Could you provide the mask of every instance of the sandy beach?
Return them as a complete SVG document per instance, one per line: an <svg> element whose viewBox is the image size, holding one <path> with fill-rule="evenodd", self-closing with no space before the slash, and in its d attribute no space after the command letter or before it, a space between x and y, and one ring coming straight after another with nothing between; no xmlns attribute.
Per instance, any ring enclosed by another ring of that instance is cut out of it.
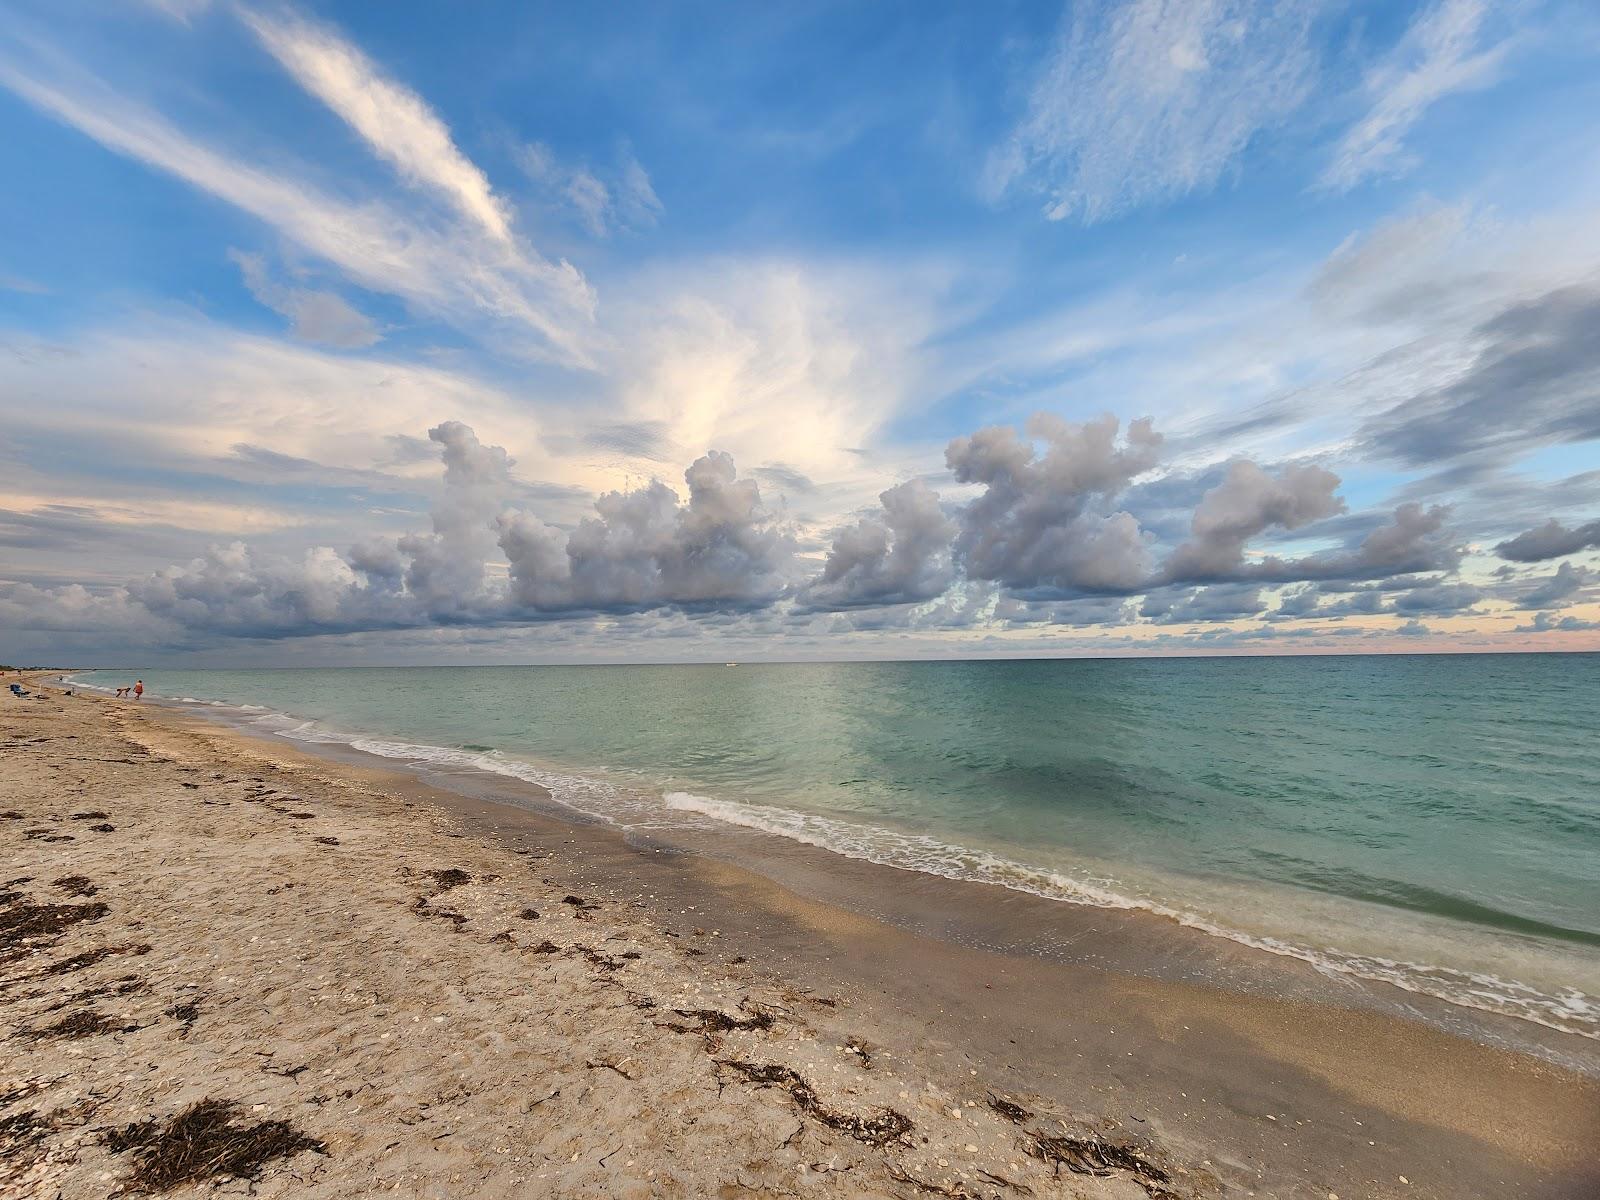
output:
<svg viewBox="0 0 1600 1200"><path fill-rule="evenodd" d="M1138 954L1188 952L1189 940L1130 919L798 851L755 872L720 858L560 819L503 780L415 778L357 758L315 757L162 708L54 693L0 704L0 1017L0 1195L74 1198L201 1188L270 1196L977 1196L1586 1197L1600 1193L1600 1084L1593 1075L1368 1007L1326 1005L1291 966L1238 962L1236 986L1153 978L1135 968ZM1074 956L1032 952L1013 933L1080 947ZM1271 988L1247 984L1262 969L1278 973Z"/></svg>

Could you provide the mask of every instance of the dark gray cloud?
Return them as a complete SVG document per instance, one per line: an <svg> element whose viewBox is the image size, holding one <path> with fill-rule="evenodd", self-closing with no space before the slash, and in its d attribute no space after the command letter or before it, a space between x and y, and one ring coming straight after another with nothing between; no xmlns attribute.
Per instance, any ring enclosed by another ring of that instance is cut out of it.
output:
<svg viewBox="0 0 1600 1200"><path fill-rule="evenodd" d="M944 592L955 579L949 552L955 526L941 508L938 494L920 480L910 480L880 494L881 510L837 531L820 576L803 592L802 601L817 608L846 608L869 604L895 604L928 600Z"/></svg>
<svg viewBox="0 0 1600 1200"><path fill-rule="evenodd" d="M1157 465L1161 440L1148 419L1132 422L1123 441L1118 442L1119 421L1108 415L1079 425L1042 412L1030 420L1025 437L1010 427L989 427L949 443L945 460L959 482L981 484L985 491L963 511L955 545L957 562L968 578L997 582L1016 590L1051 589L1063 592L1133 590L1148 575L1148 543L1135 517L1111 506L1134 478Z"/></svg>
<svg viewBox="0 0 1600 1200"><path fill-rule="evenodd" d="M1470 584L1438 582L1410 589L1398 595L1393 602L1393 611L1406 616L1425 615L1451 615L1471 610L1485 595L1483 590Z"/></svg>
<svg viewBox="0 0 1600 1200"><path fill-rule="evenodd" d="M1502 557L1514 562L1537 562L1565 556L1590 548L1600 548L1600 519L1569 529L1553 518L1546 522L1497 545L1496 552Z"/></svg>
<svg viewBox="0 0 1600 1200"><path fill-rule="evenodd" d="M1364 426L1363 435L1374 450L1407 464L1423 466L1476 457L1503 461L1537 446L1600 439L1600 337L1600 288L1587 284L1558 289L1509 307L1479 325L1474 334L1476 354L1468 369L1450 383L1414 394Z"/></svg>
<svg viewBox="0 0 1600 1200"><path fill-rule="evenodd" d="M1158 624L1200 623L1226 621L1257 616L1268 608L1261 586L1246 584L1213 584L1199 587L1163 587L1150 592L1138 610L1140 614Z"/></svg>
<svg viewBox="0 0 1600 1200"><path fill-rule="evenodd" d="M1516 606L1520 609L1529 610L1562 608L1575 601L1579 593L1594 579L1594 573L1569 563L1562 563L1553 574L1540 580L1535 587L1523 594Z"/></svg>
<svg viewBox="0 0 1600 1200"><path fill-rule="evenodd" d="M1513 632L1536 633L1557 631L1562 632L1579 632L1600 630L1600 621L1588 621L1573 616L1557 617L1549 611L1542 611L1537 613L1528 624L1516 626Z"/></svg>

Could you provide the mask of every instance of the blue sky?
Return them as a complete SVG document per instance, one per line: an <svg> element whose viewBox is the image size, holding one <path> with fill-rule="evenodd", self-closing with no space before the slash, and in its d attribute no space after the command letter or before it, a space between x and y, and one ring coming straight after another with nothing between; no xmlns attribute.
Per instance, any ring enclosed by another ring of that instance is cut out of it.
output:
<svg viewBox="0 0 1600 1200"><path fill-rule="evenodd" d="M1600 209L1600 15L1581 2L1189 3L926 5L289 5L171 0L66 5L0 1L0 658L222 662L495 661L1600 647Z"/></svg>

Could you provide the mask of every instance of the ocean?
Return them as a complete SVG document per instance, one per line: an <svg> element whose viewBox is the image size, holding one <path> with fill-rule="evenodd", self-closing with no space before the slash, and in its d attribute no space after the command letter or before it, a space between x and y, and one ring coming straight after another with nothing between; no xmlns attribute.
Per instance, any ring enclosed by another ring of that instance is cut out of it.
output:
<svg viewBox="0 0 1600 1200"><path fill-rule="evenodd" d="M390 759L473 768L541 783L565 806L631 829L736 825L881 863L1085 905L1145 909L1218 937L1309 962L1332 976L1369 980L1600 1041L1600 655L1436 655L1142 660L248 670L140 670L151 698L199 707L295 741L346 744ZM109 688L109 675L82 674L79 683Z"/></svg>

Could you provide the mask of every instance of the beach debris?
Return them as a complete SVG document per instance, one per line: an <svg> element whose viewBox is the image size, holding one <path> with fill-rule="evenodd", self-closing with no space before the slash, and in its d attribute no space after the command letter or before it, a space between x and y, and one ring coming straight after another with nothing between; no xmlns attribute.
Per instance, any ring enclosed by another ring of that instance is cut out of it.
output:
<svg viewBox="0 0 1600 1200"><path fill-rule="evenodd" d="M917 1177L891 1163L887 1167L888 1176L897 1182L907 1185L927 1194L948 1197L954 1200L980 1200L981 1194L968 1190L964 1183L959 1180L947 1184L935 1182Z"/></svg>
<svg viewBox="0 0 1600 1200"><path fill-rule="evenodd" d="M824 1104L808 1081L796 1071L780 1064L764 1064L735 1060L717 1060L717 1065L735 1072L758 1086L777 1086L788 1092L792 1100L801 1111L827 1126L866 1144L880 1147L904 1139L913 1127L912 1120L896 1110L885 1107L867 1115L838 1111Z"/></svg>
<svg viewBox="0 0 1600 1200"><path fill-rule="evenodd" d="M607 1060L587 1060L585 1066L589 1069L608 1069L633 1082L636 1077L623 1069L623 1065L631 1060L624 1058L620 1063Z"/></svg>
<svg viewBox="0 0 1600 1200"><path fill-rule="evenodd" d="M337 846L341 844L338 838L330 836L318 836L313 839L316 843L331 846Z"/></svg>
<svg viewBox="0 0 1600 1200"><path fill-rule="evenodd" d="M1022 1124L1031 1119L1034 1114L1022 1106L991 1092L987 1097L988 1106L995 1112L1016 1124Z"/></svg>
<svg viewBox="0 0 1600 1200"><path fill-rule="evenodd" d="M109 823L104 822L87 827L93 832L105 833L114 832L116 827Z"/></svg>
<svg viewBox="0 0 1600 1200"><path fill-rule="evenodd" d="M667 1022L661 1026L679 1032L711 1034L739 1031L766 1031L772 1029L776 1023L776 1016L770 1011L756 1005L749 1009L751 1016L736 1017L715 1009L673 1009L677 1016L696 1022L694 1027Z"/></svg>
<svg viewBox="0 0 1600 1200"><path fill-rule="evenodd" d="M160 1193L186 1185L229 1178L257 1181L268 1163L309 1151L327 1156L326 1144L306 1135L282 1119L243 1124L241 1106L232 1100L204 1099L165 1120L153 1118L104 1132L104 1142L113 1154L130 1154L135 1165L124 1189L131 1192Z"/></svg>
<svg viewBox="0 0 1600 1200"><path fill-rule="evenodd" d="M81 897L87 897L96 894L99 889L84 875L65 875L53 881L53 886L74 896Z"/></svg>
<svg viewBox="0 0 1600 1200"><path fill-rule="evenodd" d="M76 840L71 834L59 834L49 829L33 829L23 831L24 840L37 840L49 843L56 843Z"/></svg>
<svg viewBox="0 0 1600 1200"><path fill-rule="evenodd" d="M1085 1136L1044 1134L1030 1131L1024 1136L1023 1149L1027 1154L1051 1165L1057 1174L1063 1165L1072 1173L1103 1177L1124 1173L1156 1200L1164 1200L1175 1195L1164 1186L1171 1181L1168 1172L1150 1160L1143 1148L1131 1142L1112 1142L1092 1133Z"/></svg>
<svg viewBox="0 0 1600 1200"><path fill-rule="evenodd" d="M14 1183L22 1179L37 1159L40 1147L52 1124L33 1110L14 1113L0 1118L0 1186ZM19 1093L17 1098L28 1093Z"/></svg>
<svg viewBox="0 0 1600 1200"><path fill-rule="evenodd" d="M12 1036L22 1040L33 1041L80 1039L115 1032L133 1032L141 1026L125 1024L92 1009L84 1009L71 1014L48 1026L21 1030Z"/></svg>
<svg viewBox="0 0 1600 1200"><path fill-rule="evenodd" d="M434 881L435 889L432 895L437 896L456 887L472 882L472 876L467 872L458 868L446 868L422 872Z"/></svg>
<svg viewBox="0 0 1600 1200"><path fill-rule="evenodd" d="M871 1070L874 1063L874 1053L878 1048L861 1038L852 1036L848 1038L841 1048L843 1052L855 1055L865 1070Z"/></svg>
<svg viewBox="0 0 1600 1200"><path fill-rule="evenodd" d="M108 818L110 814L102 811L95 810L71 814L71 820L103 820Z"/></svg>
<svg viewBox="0 0 1600 1200"><path fill-rule="evenodd" d="M107 904L98 901L85 904L39 904L28 902L9 905L0 910L0 962L24 953L24 947L42 940L45 946L54 944L65 931L80 923L100 920L110 910Z"/></svg>
<svg viewBox="0 0 1600 1200"><path fill-rule="evenodd" d="M561 947L548 939L531 948L533 953L544 954L555 954L561 952Z"/></svg>
<svg viewBox="0 0 1600 1200"><path fill-rule="evenodd" d="M521 910L518 915L520 919L527 920L537 920L540 916L539 912L535 909L529 907Z"/></svg>
<svg viewBox="0 0 1600 1200"><path fill-rule="evenodd" d="M172 1005L164 1011L164 1015L177 1020L182 1027L182 1034L185 1038L200 1014L200 1006L196 1000L191 1000Z"/></svg>
<svg viewBox="0 0 1600 1200"><path fill-rule="evenodd" d="M572 907L574 917L585 919L587 913L598 909L600 906L596 903L575 895L570 894L563 897L561 903Z"/></svg>

